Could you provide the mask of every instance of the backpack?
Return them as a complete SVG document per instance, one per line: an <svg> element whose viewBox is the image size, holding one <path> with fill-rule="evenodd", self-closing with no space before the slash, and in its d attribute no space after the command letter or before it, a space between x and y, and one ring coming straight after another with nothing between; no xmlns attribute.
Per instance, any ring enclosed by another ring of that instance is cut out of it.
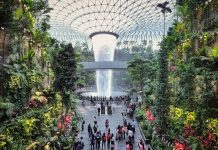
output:
<svg viewBox="0 0 218 150"><path fill-rule="evenodd" d="M96 141L99 141L97 142L101 141L101 138L98 134L96 137Z"/></svg>

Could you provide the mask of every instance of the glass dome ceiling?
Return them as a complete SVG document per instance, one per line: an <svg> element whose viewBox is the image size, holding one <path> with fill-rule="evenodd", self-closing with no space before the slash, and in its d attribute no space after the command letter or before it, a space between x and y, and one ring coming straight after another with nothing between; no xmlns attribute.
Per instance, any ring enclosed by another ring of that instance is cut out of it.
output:
<svg viewBox="0 0 218 150"><path fill-rule="evenodd" d="M167 0L49 0L48 2L50 7L54 9L50 13L51 18L50 22L51 26L51 35L59 40L69 42L74 41L89 40L89 35L95 32L111 32L115 33L119 35L119 40L125 41L126 40L130 41L131 40L137 41L138 40L142 41L145 40L156 40L161 38L163 34L164 23L163 14L161 13L161 9L157 8L157 4L165 2ZM172 9L172 13L166 13L166 30L171 25L173 21L175 0L169 0L169 4L168 6Z"/></svg>

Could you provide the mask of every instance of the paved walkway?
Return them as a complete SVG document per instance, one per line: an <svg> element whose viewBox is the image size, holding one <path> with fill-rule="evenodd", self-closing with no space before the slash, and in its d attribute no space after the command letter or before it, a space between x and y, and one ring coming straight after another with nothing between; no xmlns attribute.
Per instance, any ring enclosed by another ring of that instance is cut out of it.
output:
<svg viewBox="0 0 218 150"><path fill-rule="evenodd" d="M98 125L98 131L100 128L102 135L105 131L106 132L105 124L105 120L108 119L109 121L109 127L111 131L115 136L116 134L116 128L119 124L122 125L123 123L122 117L121 113L125 108L123 104L118 104L120 105L115 104L115 113L114 113L111 115L102 115L102 113L99 117L97 114L97 109L98 103L96 106L90 105L90 101L86 101L85 107L81 105L81 101L79 101L77 107L78 111L84 119L85 120L84 131L82 132L80 132L79 136L81 136L85 139L84 140L85 145L84 150L90 150L90 140L88 136L88 124L91 124L92 128L94 124L93 119L94 115L95 116L97 117ZM134 145L134 150L138 150L138 142L142 137L139 130L138 125L136 122L135 140ZM115 143L115 150L124 150L126 149L125 145L126 146L127 137L126 135L126 139L121 141L117 140ZM128 122L132 123L132 119L131 119L127 117L127 122ZM81 128L81 123L80 125L80 130ZM107 149L105 148L104 148L105 150Z"/></svg>

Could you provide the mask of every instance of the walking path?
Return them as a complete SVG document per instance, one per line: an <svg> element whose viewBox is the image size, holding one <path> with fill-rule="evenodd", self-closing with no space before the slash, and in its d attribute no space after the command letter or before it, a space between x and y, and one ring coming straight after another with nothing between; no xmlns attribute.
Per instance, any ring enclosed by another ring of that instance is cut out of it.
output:
<svg viewBox="0 0 218 150"><path fill-rule="evenodd" d="M105 120L108 119L109 121L109 127L111 131L115 136L116 134L116 129L118 125L123 125L123 121L122 114L121 116L122 111L126 109L124 105L123 104L115 105L115 113L114 113L111 115L106 115L100 114L102 115L98 116L97 109L98 103L96 106L90 105L90 102L88 101L87 100L85 106L82 106L81 101L79 101L77 107L78 112L79 112L85 121L84 129L83 133L82 130L79 134L80 138L82 136L84 139L84 143L85 145L84 150L89 150L91 149L89 136L88 135L88 124L91 124L92 128L94 126L93 117L96 116L98 123L98 130L100 130L102 134L105 132L106 132L105 124ZM121 140L117 140L115 143L115 150L125 150L126 148L126 142L128 138L126 135L126 138L120 141ZM140 133L139 128L137 123L136 122L135 135L134 150L138 150L138 143L139 139L142 139L142 135ZM132 123L132 119L131 119L127 117L127 122L128 122ZM81 128L82 124L80 122L80 130ZM107 149L105 148L104 148L105 150Z"/></svg>

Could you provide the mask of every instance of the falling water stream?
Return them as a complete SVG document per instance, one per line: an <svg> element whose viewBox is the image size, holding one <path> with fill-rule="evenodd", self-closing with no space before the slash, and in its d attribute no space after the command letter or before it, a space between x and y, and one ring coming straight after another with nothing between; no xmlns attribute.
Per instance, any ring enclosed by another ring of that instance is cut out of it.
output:
<svg viewBox="0 0 218 150"><path fill-rule="evenodd" d="M98 34L92 37L92 38L95 61L114 61L114 53L116 45L116 36L109 34ZM97 70L96 71L96 79L97 89L97 93L96 95L100 96L104 96L108 97L111 96L112 92L112 70L110 69L99 69Z"/></svg>

